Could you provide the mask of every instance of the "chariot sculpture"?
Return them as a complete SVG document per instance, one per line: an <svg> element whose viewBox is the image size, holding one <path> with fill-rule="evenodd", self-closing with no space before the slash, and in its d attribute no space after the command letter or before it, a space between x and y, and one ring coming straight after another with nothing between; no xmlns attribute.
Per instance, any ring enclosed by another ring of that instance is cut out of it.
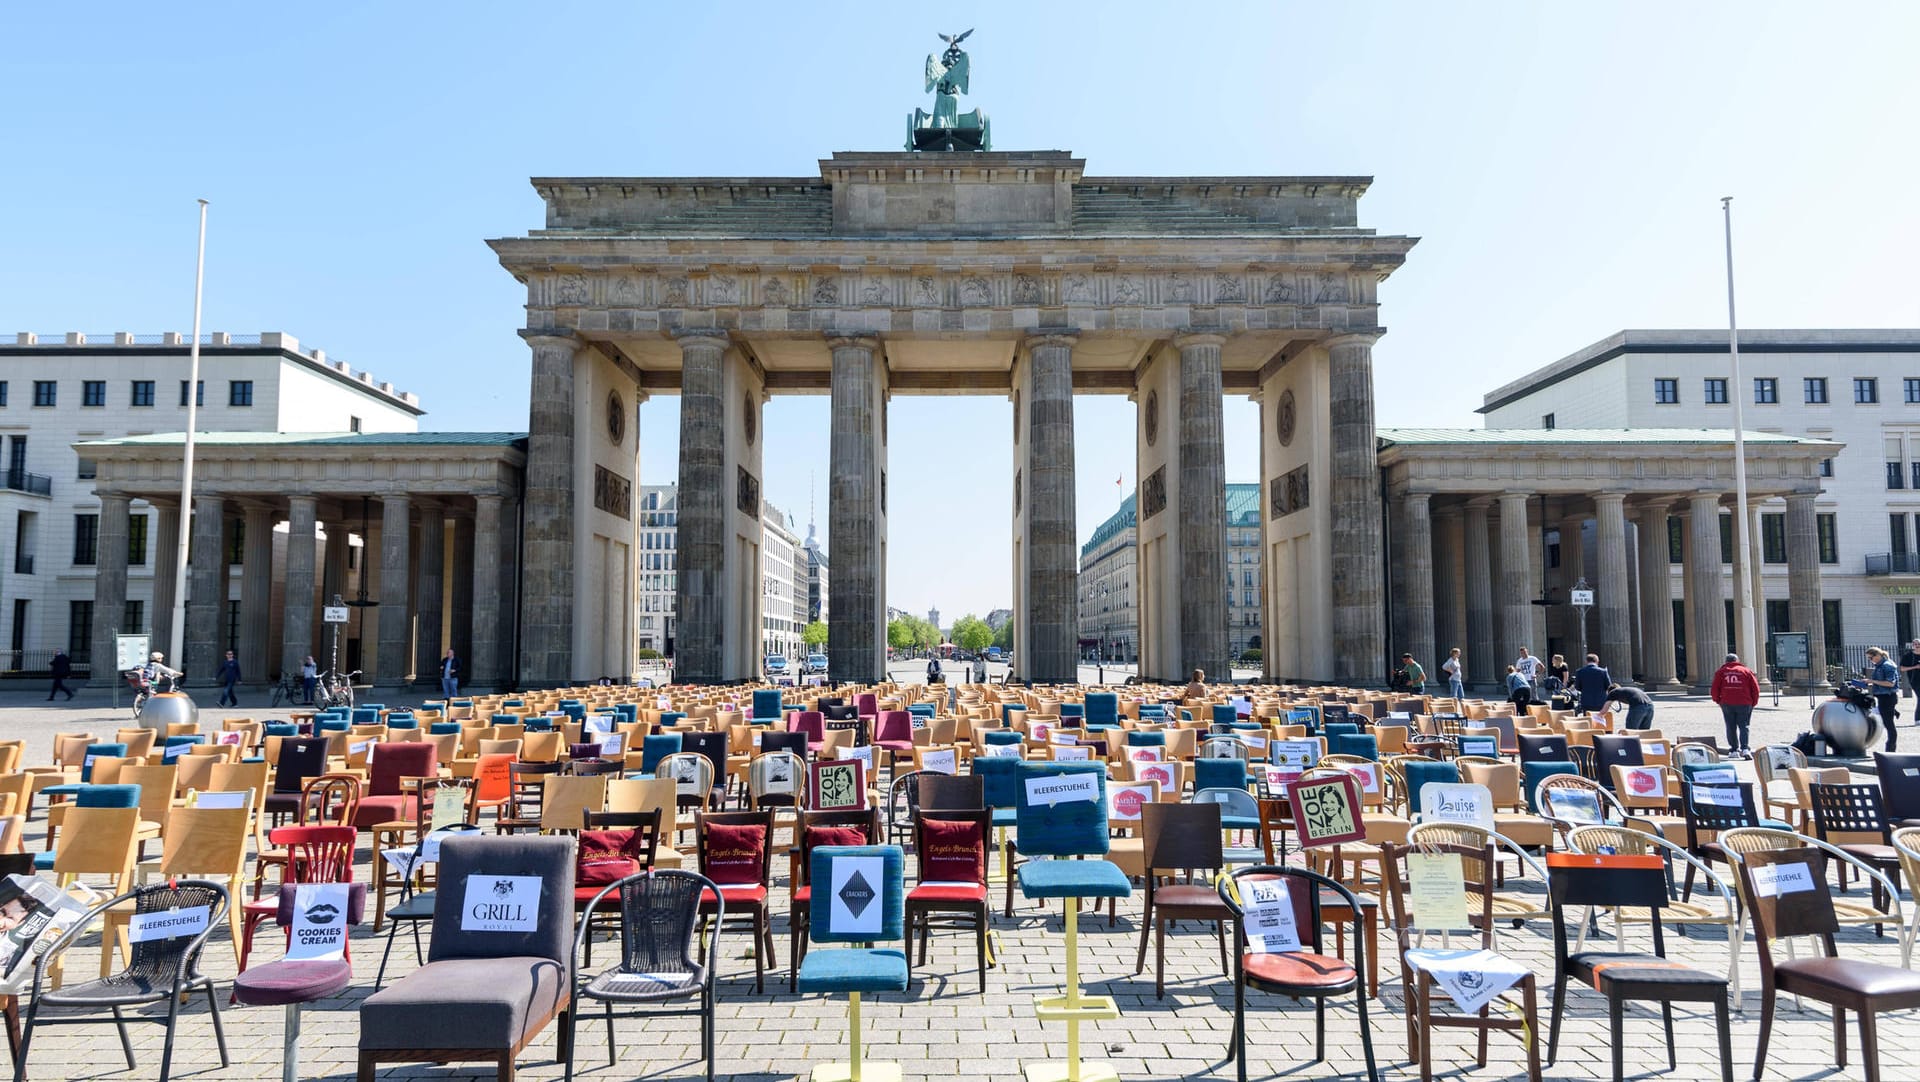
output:
<svg viewBox="0 0 1920 1082"><path fill-rule="evenodd" d="M939 34L948 46L942 54L928 54L925 72L925 90L935 94L934 108L931 114L917 107L909 119L909 132L906 149L913 151L990 151L990 122L985 113L977 108L965 114L958 112L959 95L969 91L969 56L959 45L974 31L970 30L956 35Z"/></svg>

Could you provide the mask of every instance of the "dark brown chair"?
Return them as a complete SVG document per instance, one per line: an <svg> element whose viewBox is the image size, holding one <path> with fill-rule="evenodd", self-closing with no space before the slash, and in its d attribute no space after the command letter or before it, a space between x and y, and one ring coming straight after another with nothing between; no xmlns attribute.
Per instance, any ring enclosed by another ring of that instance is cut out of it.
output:
<svg viewBox="0 0 1920 1082"><path fill-rule="evenodd" d="M574 889L576 919L607 886L629 875L653 869L661 827L662 812L658 809L628 812L598 812L583 808L583 833L601 831L633 831L616 850L608 838L584 838L577 856ZM606 907L592 914L594 928L619 932L621 912L617 907ZM592 965L593 935L584 927L577 933L586 964ZM628 862L630 866L620 867L620 862Z"/></svg>
<svg viewBox="0 0 1920 1082"><path fill-rule="evenodd" d="M1156 967L1156 999L1164 996L1164 951L1166 923L1176 920L1192 920L1216 924L1223 972L1228 972L1225 930L1234 913L1210 884L1224 866L1220 804L1171 804L1158 802L1142 806L1143 858L1145 897L1135 975L1143 972L1149 934L1154 938ZM1185 882L1158 885L1163 872L1186 872ZM1194 871L1207 872L1203 884L1192 881Z"/></svg>
<svg viewBox="0 0 1920 1082"><path fill-rule="evenodd" d="M812 848L817 845L878 845L882 835L880 815L877 807L854 811L801 811L793 848L790 852L790 899L789 903L790 947L789 991L797 991L797 973L808 944L811 890L808 880Z"/></svg>
<svg viewBox="0 0 1920 1082"><path fill-rule="evenodd" d="M935 916L951 916L955 920L943 926L973 930L976 941L976 961L981 993L986 991L985 971L989 964L988 939L990 908L986 875L988 842L991 835L991 812L984 808L923 807L914 820L914 840L921 880L907 894L904 907L909 981L913 962L912 943L916 927L919 932L920 965L925 965Z"/></svg>
<svg viewBox="0 0 1920 1082"><path fill-rule="evenodd" d="M1759 1081L1766 1060L1777 995L1782 992L1829 1004L1833 1008L1835 1065L1845 1069L1844 1011L1858 1012L1866 1082L1880 1082L1876 1016L1880 1012L1920 1007L1920 975L1903 968L1838 958L1834 938L1838 924L1825 874L1826 853L1809 848L1747 853L1738 866L1760 956L1762 1003L1754 1076ZM1815 936L1822 947L1820 956L1775 962L1770 944L1773 938Z"/></svg>
<svg viewBox="0 0 1920 1082"><path fill-rule="evenodd" d="M1666 960L1661 912L1669 903L1666 861L1660 853L1616 854L1553 853L1547 856L1555 945L1555 975L1547 1059L1549 1067L1557 1060L1557 1045L1569 978L1591 985L1607 998L1611 1024L1613 1082L1623 1082L1625 1062L1624 1007L1630 1000L1652 1000L1661 1003L1670 1071L1678 1069L1671 1006L1676 1001L1714 1004L1723 1082L1733 1082L1726 975L1706 972ZM1654 950L1651 954L1624 951L1570 950L1564 914L1568 906L1581 907L1582 920L1589 907L1641 907L1649 914Z"/></svg>
<svg viewBox="0 0 1920 1082"><path fill-rule="evenodd" d="M701 812L695 820L700 873L718 885L720 893L726 898L726 918L746 917L752 924L755 946L755 993L763 993L765 969L774 956L769 897L774 818L772 810L755 811ZM702 891L702 915L714 916L718 908L714 891Z"/></svg>
<svg viewBox="0 0 1920 1082"><path fill-rule="evenodd" d="M937 811L985 809L985 778L974 775L951 775L922 771L919 777L918 803L921 810L933 809Z"/></svg>
<svg viewBox="0 0 1920 1082"><path fill-rule="evenodd" d="M1683 807L1686 829L1686 849L1689 854L1709 867L1715 863L1729 864L1727 854L1717 840L1719 833L1729 830L1763 825L1751 785L1696 782L1689 781L1683 785ZM1690 900L1697 869L1688 865L1681 900Z"/></svg>
<svg viewBox="0 0 1920 1082"><path fill-rule="evenodd" d="M1898 852L1891 843L1891 831L1879 787L1875 785L1848 785L1814 784L1808 787L1818 837L1887 876L1898 890L1901 874L1901 864ZM1876 879L1872 884L1875 907L1886 908L1885 888ZM1841 864L1841 890L1846 890L1846 866Z"/></svg>

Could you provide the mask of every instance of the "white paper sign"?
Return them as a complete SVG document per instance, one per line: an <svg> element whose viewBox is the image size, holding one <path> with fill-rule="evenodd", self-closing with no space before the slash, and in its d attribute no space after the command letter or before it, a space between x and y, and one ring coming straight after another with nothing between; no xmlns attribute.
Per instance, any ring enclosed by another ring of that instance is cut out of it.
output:
<svg viewBox="0 0 1920 1082"><path fill-rule="evenodd" d="M1756 894L1761 897L1769 897L1815 890L1809 865L1796 863L1791 864L1756 865L1751 869Z"/></svg>
<svg viewBox="0 0 1920 1082"><path fill-rule="evenodd" d="M863 764L864 770L867 776L871 777L874 772L874 748L870 746L844 747L837 750L836 760L860 760Z"/></svg>
<svg viewBox="0 0 1920 1082"><path fill-rule="evenodd" d="M921 769L944 774L957 774L957 749L930 750L921 753Z"/></svg>
<svg viewBox="0 0 1920 1082"><path fill-rule="evenodd" d="M692 755L676 757L670 762L676 785L676 796L700 796L699 781L699 757Z"/></svg>
<svg viewBox="0 0 1920 1082"><path fill-rule="evenodd" d="M1252 752L1264 752L1269 743L1267 737L1242 732L1239 737Z"/></svg>
<svg viewBox="0 0 1920 1082"><path fill-rule="evenodd" d="M619 733L608 733L599 742L599 753L604 757L613 757L623 754L625 741L625 734Z"/></svg>
<svg viewBox="0 0 1920 1082"><path fill-rule="evenodd" d="M880 856L835 856L831 859L829 880L830 928L836 934L880 933L884 923L883 886L885 879L885 859Z"/></svg>
<svg viewBox="0 0 1920 1082"><path fill-rule="evenodd" d="M364 741L349 743L349 753L353 756L365 756L369 754L375 742L369 739Z"/></svg>
<svg viewBox="0 0 1920 1082"><path fill-rule="evenodd" d="M1318 759L1320 746L1318 740L1274 740L1269 746L1268 761L1275 766L1298 773L1314 766Z"/></svg>
<svg viewBox="0 0 1920 1082"><path fill-rule="evenodd" d="M1160 762L1165 761L1165 748L1161 746L1139 746L1127 748L1127 756L1131 762Z"/></svg>
<svg viewBox="0 0 1920 1082"><path fill-rule="evenodd" d="M1423 820L1469 823L1491 829L1494 823L1490 790L1482 784L1428 783L1422 786L1420 794L1421 816Z"/></svg>
<svg viewBox="0 0 1920 1082"><path fill-rule="evenodd" d="M251 807L252 790L240 791L223 791L201 792L197 794L194 804L198 809L239 809Z"/></svg>
<svg viewBox="0 0 1920 1082"><path fill-rule="evenodd" d="M1134 773L1137 780L1155 782L1163 792L1174 788L1176 772L1171 765L1162 762L1138 767Z"/></svg>
<svg viewBox="0 0 1920 1082"><path fill-rule="evenodd" d="M986 746L985 756L995 758L1021 758L1022 749L1020 744L993 744Z"/></svg>
<svg viewBox="0 0 1920 1082"><path fill-rule="evenodd" d="M240 729L216 734L215 743L222 746L242 746L248 734Z"/></svg>
<svg viewBox="0 0 1920 1082"><path fill-rule="evenodd" d="M136 913L129 918L128 937L130 942L137 943L195 936L208 929L210 918L210 906L197 906L147 913Z"/></svg>
<svg viewBox="0 0 1920 1082"><path fill-rule="evenodd" d="M1303 771L1291 767L1267 765L1263 767L1265 780L1272 798L1284 798L1288 796L1291 782L1298 779Z"/></svg>
<svg viewBox="0 0 1920 1082"><path fill-rule="evenodd" d="M1303 949L1299 936L1288 884L1284 880L1244 882L1248 894L1243 909L1243 924L1253 953L1294 953Z"/></svg>
<svg viewBox="0 0 1920 1082"><path fill-rule="evenodd" d="M289 960L334 960L344 957L346 942L350 884L340 883L297 884L289 944L284 957Z"/></svg>
<svg viewBox="0 0 1920 1082"><path fill-rule="evenodd" d="M1139 821L1142 817L1144 804L1154 803L1156 796L1156 786L1151 783L1112 786L1108 792L1108 819L1116 821Z"/></svg>
<svg viewBox="0 0 1920 1082"><path fill-rule="evenodd" d="M1696 780L1691 791L1695 804L1719 807L1738 808L1744 807L1742 792L1736 784L1703 783Z"/></svg>
<svg viewBox="0 0 1920 1082"><path fill-rule="evenodd" d="M1090 761L1092 748L1085 746L1054 745L1052 752L1052 758L1056 761Z"/></svg>
<svg viewBox="0 0 1920 1082"><path fill-rule="evenodd" d="M584 729L584 734L605 734L613 732L616 716L608 715L591 715L585 720Z"/></svg>
<svg viewBox="0 0 1920 1082"><path fill-rule="evenodd" d="M540 897L543 884L539 876L509 876L469 875L463 897L460 926L463 931L484 932L532 933L538 930Z"/></svg>
<svg viewBox="0 0 1920 1082"><path fill-rule="evenodd" d="M1034 739L1043 742L1049 741L1053 726L1043 723L1038 723L1031 726L1029 735Z"/></svg>
<svg viewBox="0 0 1920 1082"><path fill-rule="evenodd" d="M1362 792L1368 794L1378 794L1381 790L1381 779L1379 767L1375 764L1348 764L1344 768L1358 779Z"/></svg>
<svg viewBox="0 0 1920 1082"><path fill-rule="evenodd" d="M1643 754L1656 757L1667 755L1667 744L1663 741L1642 741Z"/></svg>
<svg viewBox="0 0 1920 1082"><path fill-rule="evenodd" d="M1079 742L1078 737L1072 730L1064 729L1052 729L1047 735L1048 742L1055 745L1074 745Z"/></svg>
<svg viewBox="0 0 1920 1082"><path fill-rule="evenodd" d="M795 776L794 759L787 755L778 755L764 760L760 770L760 787L763 795L790 795L796 791L797 780Z"/></svg>
<svg viewBox="0 0 1920 1082"><path fill-rule="evenodd" d="M1077 772L1025 779L1026 794L1029 805L1048 806L1070 802L1097 802L1100 798L1100 779L1095 773Z"/></svg>
<svg viewBox="0 0 1920 1082"><path fill-rule="evenodd" d="M1695 784L1712 785L1731 785L1738 784L1738 778L1736 770L1730 766L1717 766L1709 769L1692 771L1688 780Z"/></svg>

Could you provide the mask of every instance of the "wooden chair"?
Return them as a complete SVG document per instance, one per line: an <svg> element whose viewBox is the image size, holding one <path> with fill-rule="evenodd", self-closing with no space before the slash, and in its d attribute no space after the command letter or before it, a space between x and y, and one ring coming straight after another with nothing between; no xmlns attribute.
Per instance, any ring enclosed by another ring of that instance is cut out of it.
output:
<svg viewBox="0 0 1920 1082"><path fill-rule="evenodd" d="M205 879L225 885L231 900L240 900L252 811L250 807L232 808L183 807L173 811L161 858L140 866L142 878L155 874L175 878ZM126 953L131 948L125 939L125 925L131 910L117 908L107 913L108 939ZM228 909L232 945L237 965L242 962L242 913L239 904L229 904Z"/></svg>
<svg viewBox="0 0 1920 1082"><path fill-rule="evenodd" d="M718 911L717 897L725 897L728 917L745 916L752 925L755 945L756 995L764 991L764 971L774 960L769 894L774 822L772 810L756 811L714 812L703 811L695 817L700 873L720 886L718 896L703 896L701 912L712 915Z"/></svg>
<svg viewBox="0 0 1920 1082"><path fill-rule="evenodd" d="M542 833L572 833L581 829L585 813L600 813L606 810L608 776L575 776L551 774L544 777L544 790L538 805L539 815L537 826Z"/></svg>
<svg viewBox="0 0 1920 1082"><path fill-rule="evenodd" d="M136 834L139 812L138 807L106 808L75 806L66 811L67 840L57 848L52 871L62 888L91 875L107 879L104 889L98 882L88 884L111 895L120 895L132 889L136 850ZM63 971L57 964L52 973L53 987L60 988ZM111 950L103 950L103 963L111 958Z"/></svg>
<svg viewBox="0 0 1920 1082"><path fill-rule="evenodd" d="M1145 896L1135 974L1143 972L1150 931L1155 942L1156 998L1164 998L1165 933L1168 921L1189 920L1216 924L1223 972L1228 971L1225 929L1233 914L1226 901L1208 884L1223 871L1225 863L1220 804L1150 804L1142 808L1143 852ZM1160 887L1163 872L1186 872L1186 882ZM1207 873L1202 884L1193 883L1194 871Z"/></svg>
<svg viewBox="0 0 1920 1082"><path fill-rule="evenodd" d="M1849 855L1883 873L1897 890L1902 863L1891 842L1891 831L1879 786L1813 784L1809 790L1817 835L1821 840L1837 846ZM1874 905L1884 907L1883 888L1874 880ZM1846 865L1840 865L1841 889L1846 890Z"/></svg>
<svg viewBox="0 0 1920 1082"><path fill-rule="evenodd" d="M945 807L924 810L914 820L914 844L920 868L919 881L907 894L905 905L905 937L910 981L913 961L912 945L916 927L920 937L920 965L926 965L930 935L937 916L948 916L975 933L976 962L981 994L986 990L985 971L991 961L988 945L990 912L986 871L988 846L991 833L991 812L983 807L968 809Z"/></svg>
<svg viewBox="0 0 1920 1082"><path fill-rule="evenodd" d="M1829 863L1846 863L1865 880L1878 880L1881 889L1874 894L1886 898L1885 907L1855 898L1829 897L1838 924L1853 926L1872 925L1878 933L1888 924L1900 929L1905 923L1898 892L1882 873L1837 846L1810 836L1774 828L1756 827L1724 831L1718 841L1735 866L1752 854L1812 848L1825 852ZM1742 906L1751 907L1752 899L1742 895ZM1736 884L1745 882L1735 877Z"/></svg>

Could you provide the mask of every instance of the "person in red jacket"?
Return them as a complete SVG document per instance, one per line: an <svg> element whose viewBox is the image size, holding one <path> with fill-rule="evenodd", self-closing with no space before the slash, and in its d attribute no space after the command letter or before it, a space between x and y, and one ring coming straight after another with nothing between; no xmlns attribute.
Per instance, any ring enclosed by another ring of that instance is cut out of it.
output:
<svg viewBox="0 0 1920 1082"><path fill-rule="evenodd" d="M1721 708L1728 744L1735 758L1751 758L1749 738L1752 711L1759 701L1759 684L1753 671L1741 664L1737 654L1729 653L1712 678L1710 696Z"/></svg>

